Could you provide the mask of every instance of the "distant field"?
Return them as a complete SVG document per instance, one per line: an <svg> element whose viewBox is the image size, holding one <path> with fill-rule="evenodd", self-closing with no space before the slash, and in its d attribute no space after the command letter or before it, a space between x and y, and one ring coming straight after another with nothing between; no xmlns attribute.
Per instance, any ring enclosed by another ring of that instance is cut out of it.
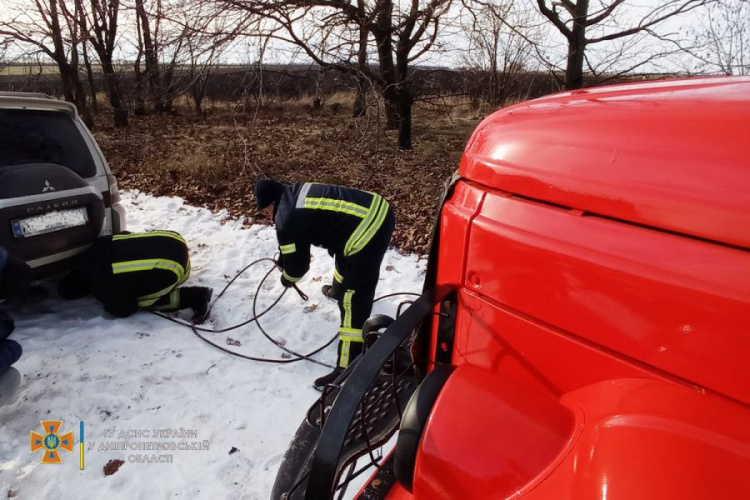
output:
<svg viewBox="0 0 750 500"><path fill-rule="evenodd" d="M56 65L8 65L10 66L0 67L0 76L14 76L33 75L46 74L44 75L53 74L59 74L58 69Z"/></svg>

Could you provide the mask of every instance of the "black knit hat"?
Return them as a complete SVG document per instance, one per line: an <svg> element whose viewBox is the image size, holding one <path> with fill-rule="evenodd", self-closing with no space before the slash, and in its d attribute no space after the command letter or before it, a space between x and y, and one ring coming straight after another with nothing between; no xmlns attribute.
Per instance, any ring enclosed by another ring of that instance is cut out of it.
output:
<svg viewBox="0 0 750 500"><path fill-rule="evenodd" d="M274 180L264 179L265 180L258 181L255 187L254 193L257 200L258 208L262 210L272 204L276 204L280 201L283 191L284 185Z"/></svg>

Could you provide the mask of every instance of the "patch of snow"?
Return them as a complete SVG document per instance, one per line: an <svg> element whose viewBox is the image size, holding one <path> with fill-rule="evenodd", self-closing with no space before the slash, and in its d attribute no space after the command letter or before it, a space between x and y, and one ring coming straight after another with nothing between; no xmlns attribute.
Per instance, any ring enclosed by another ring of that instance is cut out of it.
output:
<svg viewBox="0 0 750 500"><path fill-rule="evenodd" d="M12 337L24 346L24 355L14 367L22 374L18 391L0 406L0 496L12 489L18 499L140 498L223 498L268 499L281 458L306 411L319 395L310 384L329 369L306 362L283 365L262 364L229 356L200 341L190 330L143 311L125 320L108 317L92 298L70 303L56 298L53 292L52 298L10 310L18 326ZM122 194L130 231L172 228L185 236L191 248L192 274L187 284L213 286L216 294L242 268L255 259L272 256L278 251L274 228L256 224L243 228L243 221L230 219L227 213L189 206L181 199L127 191ZM311 297L306 304L292 291L260 322L269 333L294 351L309 352L328 341L337 331L339 316L337 304L323 297L319 288L332 278L333 262L325 250L314 248L310 271L298 286ZM213 310L207 327L224 328L238 323L252 316L252 300L256 287L270 264L264 262L241 276ZM377 296L399 291L420 292L427 260L390 249L384 259ZM63 465L41 465L41 451L30 453L29 431L42 432L40 420L64 420L61 432L75 431L75 453L61 452ZM248 355L279 358L282 352L264 338L254 324L223 334L207 334L212 341ZM261 311L283 291L276 273L268 281L258 302ZM376 303L373 312L394 315L399 302L409 297L396 297ZM85 422L85 470L79 471L79 421ZM335 362L335 342L316 358L331 364ZM113 475L105 476L102 470L110 460L125 461ZM171 463L135 463L138 456L143 460L171 455ZM242 345L228 345L229 337Z"/></svg>

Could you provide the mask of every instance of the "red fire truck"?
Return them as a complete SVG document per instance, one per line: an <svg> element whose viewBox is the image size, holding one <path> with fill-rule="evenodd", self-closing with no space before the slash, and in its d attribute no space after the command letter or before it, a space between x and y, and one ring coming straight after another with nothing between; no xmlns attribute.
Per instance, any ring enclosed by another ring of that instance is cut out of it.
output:
<svg viewBox="0 0 750 500"><path fill-rule="evenodd" d="M357 477L370 476L356 499L603 499L750 499L750 78L701 78L620 85L567 92L507 107L486 118L471 136L459 169L441 205L423 295L395 319L376 316L367 324L371 347L308 412L277 476L274 498L336 499ZM354 466L358 457L375 464L375 473ZM380 457L377 450L395 441Z"/></svg>

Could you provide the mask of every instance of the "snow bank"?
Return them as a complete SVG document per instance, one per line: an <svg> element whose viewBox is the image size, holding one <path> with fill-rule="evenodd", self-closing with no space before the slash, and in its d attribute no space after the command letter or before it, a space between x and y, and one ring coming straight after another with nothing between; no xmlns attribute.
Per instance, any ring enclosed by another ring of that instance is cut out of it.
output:
<svg viewBox="0 0 750 500"><path fill-rule="evenodd" d="M54 297L47 300L9 311L18 321L14 338L24 346L24 356L15 367L22 376L16 394L0 404L0 496L12 489L18 499L141 498L268 498L280 460L305 411L318 395L310 383L328 369L306 362L283 365L260 364L226 355L197 339L191 331L145 312L122 321L107 317L93 299L67 303ZM274 229L259 224L246 228L241 221L230 220L226 213L188 206L179 198L155 197L137 192L123 193L129 230L172 229L184 234L190 244L193 264L190 284L213 286L217 292L241 269L254 259L273 255L277 249ZM333 262L324 250L314 248L311 272L298 284L310 297L308 304L290 292L262 322L267 331L297 352L308 352L329 340L338 329L337 305L321 296L320 287L332 276ZM214 310L207 326L219 328L235 324L251 316L252 296L268 264L260 265L238 280ZM426 260L390 250L385 257L377 295L398 291L420 292ZM63 465L42 465L41 452L29 453L29 432L42 432L40 420L65 420L61 432L75 431L75 453L62 452ZM254 324L226 334L209 334L209 338L224 346L230 337L242 345L228 347L247 354L278 358L281 351L262 337ZM282 289L275 274L258 300L261 308L273 301ZM79 421L85 422L85 471L78 470ZM395 314L398 297L377 303L373 313ZM116 473L105 477L103 468L111 460L125 461ZM336 344L317 356L323 362L334 363ZM8 374L0 379L0 388L14 376ZM162 463L140 463L155 459Z"/></svg>

